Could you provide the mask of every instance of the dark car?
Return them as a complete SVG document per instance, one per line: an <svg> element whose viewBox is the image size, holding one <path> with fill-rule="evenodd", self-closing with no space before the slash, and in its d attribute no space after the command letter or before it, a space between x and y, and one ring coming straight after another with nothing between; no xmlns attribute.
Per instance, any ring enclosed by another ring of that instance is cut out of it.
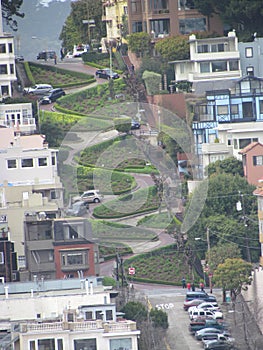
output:
<svg viewBox="0 0 263 350"><path fill-rule="evenodd" d="M200 299L204 301L211 302L216 302L216 298L212 295L208 294L204 291L191 291L193 292L188 292L187 291L185 300L187 301L195 299Z"/></svg>
<svg viewBox="0 0 263 350"><path fill-rule="evenodd" d="M39 54L37 56L37 60L42 60L55 59L56 55L56 52L55 51L45 50L41 51L43 52L39 52Z"/></svg>
<svg viewBox="0 0 263 350"><path fill-rule="evenodd" d="M95 77L106 79L115 79L119 78L119 74L115 72L114 72L108 68L104 68L106 69L101 69L97 70L95 74L97 76Z"/></svg>
<svg viewBox="0 0 263 350"><path fill-rule="evenodd" d="M41 104L49 104L56 101L59 98L65 95L65 91L64 90L60 88L58 88L50 90L48 95L44 96L41 100Z"/></svg>
<svg viewBox="0 0 263 350"><path fill-rule="evenodd" d="M131 129L140 129L140 125L141 126L139 122L135 120L132 120L131 123Z"/></svg>

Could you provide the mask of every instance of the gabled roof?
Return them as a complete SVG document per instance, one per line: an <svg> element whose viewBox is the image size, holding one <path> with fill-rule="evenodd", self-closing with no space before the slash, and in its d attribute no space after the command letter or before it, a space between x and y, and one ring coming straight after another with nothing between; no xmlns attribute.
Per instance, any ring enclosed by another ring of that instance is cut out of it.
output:
<svg viewBox="0 0 263 350"><path fill-rule="evenodd" d="M263 148L263 144L259 142L253 142L251 143L237 153L242 154L243 154L243 155L248 153L249 152L254 148L259 145L259 146Z"/></svg>

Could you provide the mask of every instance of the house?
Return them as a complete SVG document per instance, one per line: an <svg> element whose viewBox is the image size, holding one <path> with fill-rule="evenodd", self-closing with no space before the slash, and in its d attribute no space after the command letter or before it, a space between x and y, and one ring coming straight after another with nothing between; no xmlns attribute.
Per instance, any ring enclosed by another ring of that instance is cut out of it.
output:
<svg viewBox="0 0 263 350"><path fill-rule="evenodd" d="M223 34L223 27L222 23L217 15L214 15L210 20L195 9L192 1L182 0L166 0L162 1L146 0L136 0L138 1L128 0L128 23L129 33L146 32L151 35L153 41L169 36L172 36L185 34L189 34L193 32L208 32L213 31L221 35Z"/></svg>
<svg viewBox="0 0 263 350"><path fill-rule="evenodd" d="M193 34L189 36L190 54L190 59L186 60L181 60L168 62L174 66L175 77L174 79L176 83L188 81L192 84L192 89L197 95L201 95L205 93L205 91L212 90L226 89L232 87L234 82L241 77L240 58L240 54L238 48L238 39L235 32L233 31L228 33L228 37L218 37L199 39Z"/></svg>
<svg viewBox="0 0 263 350"><path fill-rule="evenodd" d="M242 158L240 151L253 142L263 142L263 79L252 76L246 76L236 81L234 87L230 89L215 90L207 91L205 98L196 104L192 126L196 153L199 159L203 158L203 153L202 149L204 144L209 144L204 151L207 152L209 147L213 147L214 156L213 160L220 159L219 155L227 157L232 155L241 160ZM208 160L199 162L208 165Z"/></svg>
<svg viewBox="0 0 263 350"><path fill-rule="evenodd" d="M253 41L247 42L240 42L238 43L238 47L240 54L240 59L242 74L242 76L251 75L258 77L263 78L263 38L258 38L255 36Z"/></svg>
<svg viewBox="0 0 263 350"><path fill-rule="evenodd" d="M257 185L259 180L262 178L263 172L263 144L259 142L253 142L238 152L242 155L243 168L244 170L244 175L249 183L252 184Z"/></svg>
<svg viewBox="0 0 263 350"><path fill-rule="evenodd" d="M118 349L137 350L140 332L137 328L135 322L122 318L118 318L115 304L113 300L118 294L113 291L104 289L99 278L91 277L87 279L54 280L50 281L36 279L31 282L6 285L0 285L0 298L2 306L0 312L0 323L1 329L6 328L6 337L1 341L1 345L13 345L15 349L25 350L30 349L40 350L44 348L76 350L85 349L106 349L113 350Z"/></svg>
<svg viewBox="0 0 263 350"><path fill-rule="evenodd" d="M49 149L47 144L43 135L25 135L15 132L13 128L0 128L0 164L1 168L0 181L0 215L5 216L8 224L10 234L10 238L14 243L14 249L17 253L18 257L18 268L25 268L24 222L26 214L33 212L37 213L44 212L48 217L53 218L60 217L64 207L63 200L63 188L57 170L57 155L58 151L54 149Z"/></svg>
<svg viewBox="0 0 263 350"><path fill-rule="evenodd" d="M93 242L91 225L86 219L81 217L52 219L45 216L45 211L40 213L26 216L24 221L25 231L25 246L26 268L28 272L28 279L32 280L37 276L46 280L70 278L86 278L89 276L99 275L99 257L98 246Z"/></svg>
<svg viewBox="0 0 263 350"><path fill-rule="evenodd" d="M259 235L259 239L261 251L260 252L260 260L259 262L262 267L263 265L263 177L261 177L258 182L257 187L257 188L253 193L256 197L257 195L258 211L258 217Z"/></svg>
<svg viewBox="0 0 263 350"><path fill-rule="evenodd" d="M107 34L106 39L109 43L110 40L114 40L118 46L122 43L123 19L123 17L128 15L127 0L104 0L102 1L103 7L103 12L102 19L106 24L106 32Z"/></svg>

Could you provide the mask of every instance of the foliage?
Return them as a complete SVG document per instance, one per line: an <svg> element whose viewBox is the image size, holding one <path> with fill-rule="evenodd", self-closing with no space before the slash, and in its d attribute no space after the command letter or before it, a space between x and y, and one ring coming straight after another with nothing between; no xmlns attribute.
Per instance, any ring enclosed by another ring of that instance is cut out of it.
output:
<svg viewBox="0 0 263 350"><path fill-rule="evenodd" d="M105 53L91 52L87 52L82 55L82 58L84 62L89 62L96 63L100 64L100 61L105 61L106 59L108 63L110 58L109 53Z"/></svg>
<svg viewBox="0 0 263 350"><path fill-rule="evenodd" d="M135 53L139 56L138 57L148 56L151 51L151 36L145 32L136 32L138 33L133 33L131 34L127 37L129 49L131 50L131 52Z"/></svg>
<svg viewBox="0 0 263 350"><path fill-rule="evenodd" d="M3 0L1 1L2 9L2 16L5 20L8 26L10 26L15 32L17 29L17 21L12 17L17 16L21 18L25 17L24 16L24 13L22 13L21 14L20 9L23 3L23 0L11 0L13 1L7 0Z"/></svg>
<svg viewBox="0 0 263 350"><path fill-rule="evenodd" d="M25 70L27 77L33 86L36 83L34 77L30 68L29 61L28 63L27 61L23 63L24 65Z"/></svg>
<svg viewBox="0 0 263 350"><path fill-rule="evenodd" d="M168 37L160 40L155 44L155 48L166 61L183 60L189 59L190 55L189 43L189 39L188 36L186 36L180 35L182 36L178 36Z"/></svg>
<svg viewBox="0 0 263 350"><path fill-rule="evenodd" d="M124 117L120 118L114 118L113 120L115 129L119 132L122 133L128 133L131 129L131 118L127 117Z"/></svg>
<svg viewBox="0 0 263 350"><path fill-rule="evenodd" d="M114 278L106 276L104 276L102 282L103 286L111 286L115 287L116 286L116 282Z"/></svg>
<svg viewBox="0 0 263 350"><path fill-rule="evenodd" d="M210 269L213 271L217 268L218 265L224 263L226 259L231 258L229 259L237 258L241 258L241 253L239 248L237 244L235 243L222 243L218 244L210 249L209 255L207 252L207 261Z"/></svg>
<svg viewBox="0 0 263 350"><path fill-rule="evenodd" d="M139 322L147 319L147 310L144 304L143 304L139 302L131 301L127 303L126 304L122 309L121 312L123 312L125 314L125 318L134 321Z"/></svg>
<svg viewBox="0 0 263 350"><path fill-rule="evenodd" d="M150 313L150 317L153 323L153 325L156 329L156 327L160 327L163 329L167 329L169 326L168 321L168 317L167 313L162 310L152 309L151 309Z"/></svg>
<svg viewBox="0 0 263 350"><path fill-rule="evenodd" d="M159 90L160 92L161 79L161 75L159 74L154 72L144 71L142 78L144 80L146 87L148 96L149 95L153 95L158 94Z"/></svg>
<svg viewBox="0 0 263 350"><path fill-rule="evenodd" d="M230 290L233 298L236 299L236 296L241 293L242 289L245 289L251 282L251 275L252 267L251 263L249 263L239 258L235 258L233 259L226 259L223 264L219 264L217 268L214 272L213 278L216 285L222 288L223 291Z"/></svg>
<svg viewBox="0 0 263 350"><path fill-rule="evenodd" d="M213 174L218 174L223 173L235 175L244 176L243 166L242 161L241 161L234 157L230 157L223 160L218 160L215 162L209 164L207 168L207 172L209 177Z"/></svg>
<svg viewBox="0 0 263 350"><path fill-rule="evenodd" d="M194 0L194 4L197 9L202 13L207 16L211 17L213 13L218 13L224 23L228 24L230 28L235 28L238 33L239 38L249 41L255 31L260 38L263 34L262 21L263 9L261 0L223 0L219 1L215 0Z"/></svg>
<svg viewBox="0 0 263 350"><path fill-rule="evenodd" d="M86 44L91 42L92 38L100 41L101 38L106 36L106 29L105 22L101 21L102 13L102 7L100 1L86 0L79 0L71 3L71 10L70 14L66 20L61 32L59 38L62 42L62 46L68 51L72 50L74 45L82 43ZM94 19L96 25L91 28L86 24L83 23L83 20L89 20Z"/></svg>

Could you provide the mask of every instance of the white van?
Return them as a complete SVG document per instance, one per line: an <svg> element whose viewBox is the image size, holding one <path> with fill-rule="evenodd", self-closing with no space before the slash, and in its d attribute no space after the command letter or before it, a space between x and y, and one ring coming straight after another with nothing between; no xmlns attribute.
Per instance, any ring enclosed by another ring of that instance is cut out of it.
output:
<svg viewBox="0 0 263 350"><path fill-rule="evenodd" d="M197 307L189 311L189 316L190 320L201 319L211 318L212 319L223 319L223 315L222 312L218 311L215 311L205 310Z"/></svg>

